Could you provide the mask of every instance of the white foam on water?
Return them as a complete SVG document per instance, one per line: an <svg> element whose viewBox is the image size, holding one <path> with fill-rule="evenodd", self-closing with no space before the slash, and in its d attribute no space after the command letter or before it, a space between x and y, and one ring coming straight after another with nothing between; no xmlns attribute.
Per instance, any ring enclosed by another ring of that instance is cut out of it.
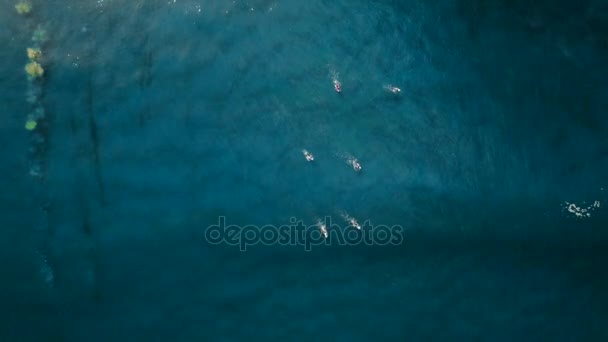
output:
<svg viewBox="0 0 608 342"><path fill-rule="evenodd" d="M584 206L584 203L580 206L574 203L566 202L564 203L563 208L566 209L569 214L577 218L589 218L594 211L600 208L601 204L600 201L594 201L594 203L588 206Z"/></svg>
<svg viewBox="0 0 608 342"><path fill-rule="evenodd" d="M54 287L54 272L51 266L48 261L48 259L45 254L39 251L37 251L37 253L40 259L41 263L40 273L42 276L45 284L50 287Z"/></svg>
<svg viewBox="0 0 608 342"><path fill-rule="evenodd" d="M322 235L326 238L328 237L328 232L327 227L323 222L321 219L318 219L316 224Z"/></svg>

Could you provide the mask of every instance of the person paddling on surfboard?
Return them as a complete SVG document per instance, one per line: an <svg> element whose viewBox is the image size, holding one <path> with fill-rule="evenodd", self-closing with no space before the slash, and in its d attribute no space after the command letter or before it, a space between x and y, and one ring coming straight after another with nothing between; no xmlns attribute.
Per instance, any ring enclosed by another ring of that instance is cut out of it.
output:
<svg viewBox="0 0 608 342"><path fill-rule="evenodd" d="M347 164L348 164L357 172L361 171L362 167L358 160L356 158L352 158L352 157L347 160Z"/></svg>
<svg viewBox="0 0 608 342"><path fill-rule="evenodd" d="M341 93L342 89L341 87L341 83L336 79L333 79L333 83L335 91L339 93Z"/></svg>
<svg viewBox="0 0 608 342"><path fill-rule="evenodd" d="M394 94L399 94L401 91L402 90L398 87L389 84L384 86L384 89L393 93Z"/></svg>
<svg viewBox="0 0 608 342"><path fill-rule="evenodd" d="M307 161L311 162L314 161L314 156L310 152L305 149L303 149L302 152L304 155Z"/></svg>

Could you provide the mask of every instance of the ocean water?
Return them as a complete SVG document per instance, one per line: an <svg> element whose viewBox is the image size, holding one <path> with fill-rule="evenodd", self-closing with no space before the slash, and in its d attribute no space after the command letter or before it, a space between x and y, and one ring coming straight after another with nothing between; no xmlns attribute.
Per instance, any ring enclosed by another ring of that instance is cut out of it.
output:
<svg viewBox="0 0 608 342"><path fill-rule="evenodd" d="M33 0L30 15L17 15L14 1L0 0L0 203L1 223L0 341L151 341L320 340L604 341L608 340L608 248L608 119L608 4L604 1L527 1L257 0L85 1ZM303 245L257 244L242 252L237 245L210 242L204 233L222 217L231 225L286 225L293 218L308 226L331 216L330 236L352 230L340 217L342 212L370 224L403 227L399 243L342 245L335 240L306 250ZM39 26L49 37L41 46L42 78L30 81L23 70L33 34ZM23 126L34 107L46 111L32 132ZM346 162L357 157L363 169L356 173ZM40 91L31 103L26 96L33 85ZM332 77L342 82L342 93L333 91ZM306 162L301 149L314 153L314 162ZM402 90L396 95L383 88L391 83Z"/></svg>

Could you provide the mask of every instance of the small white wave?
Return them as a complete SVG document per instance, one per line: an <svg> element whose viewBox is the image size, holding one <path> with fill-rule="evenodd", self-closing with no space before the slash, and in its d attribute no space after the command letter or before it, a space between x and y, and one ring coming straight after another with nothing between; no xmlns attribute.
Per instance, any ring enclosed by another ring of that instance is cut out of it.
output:
<svg viewBox="0 0 608 342"><path fill-rule="evenodd" d="M589 218L594 211L600 208L601 204L600 201L594 201L594 203L588 206L582 205L578 205L574 203L568 202L564 202L563 208L572 216L579 218Z"/></svg>
<svg viewBox="0 0 608 342"><path fill-rule="evenodd" d="M54 287L54 282L55 278L54 276L54 272L51 266L48 261L48 259L45 254L39 251L37 251L37 253L41 262L40 270L40 274L41 274L45 284L50 287Z"/></svg>

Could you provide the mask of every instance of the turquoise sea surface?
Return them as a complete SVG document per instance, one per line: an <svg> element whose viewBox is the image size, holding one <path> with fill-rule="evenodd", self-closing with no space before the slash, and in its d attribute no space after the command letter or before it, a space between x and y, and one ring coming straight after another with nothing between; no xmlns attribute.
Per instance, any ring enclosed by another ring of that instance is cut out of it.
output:
<svg viewBox="0 0 608 342"><path fill-rule="evenodd" d="M186 341L287 340L358 341L607 341L608 333L608 7L607 1L405 0L95 0L32 0L29 14L18 15L13 0L0 0L0 275L0 341ZM252 244L244 251L232 242L211 240L208 231L221 220L240 227L284 226L300 220L313 247L279 241ZM399 228L400 238L388 243L340 243L336 236L377 231L379 226ZM28 48L40 48L43 75L27 78ZM328 217L328 240L319 239L318 223ZM343 215L365 225L361 232L348 224ZM363 168L357 173L348 162L356 159ZM314 154L314 161L306 162L302 149ZM341 83L341 93L334 91L333 79Z"/></svg>

